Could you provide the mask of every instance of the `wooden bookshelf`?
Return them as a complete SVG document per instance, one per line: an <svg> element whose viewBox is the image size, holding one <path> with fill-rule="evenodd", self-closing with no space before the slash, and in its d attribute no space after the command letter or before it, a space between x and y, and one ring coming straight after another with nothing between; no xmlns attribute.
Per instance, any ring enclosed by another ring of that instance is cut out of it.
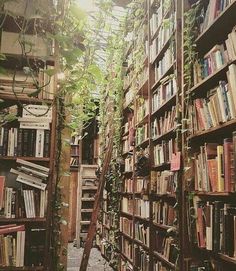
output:
<svg viewBox="0 0 236 271"><path fill-rule="evenodd" d="M5 125L1 126L2 132L5 132L4 145L8 148L0 153L0 171L1 179L5 178L5 183L3 183L1 188L8 197L8 208L5 203L3 211L1 202L1 210L0 225L11 228L13 223L17 225L14 233L9 241L8 246L19 250L18 246L25 247L24 256L22 248L20 258L24 261L17 263L20 259L15 259L15 264L10 263L5 265L1 259L0 270L23 270L27 271L46 270L52 270L52 252L51 248L52 220L52 205L54 189L56 141L57 141L56 130L57 117L55 96L57 81L53 75L48 82L46 77L41 75L50 67L56 70L57 60L53 54L47 55L40 54L38 50L33 57L30 53L18 52L14 47L18 41L14 39L14 46L4 37L4 32L12 37L24 29L25 19L22 15L17 16L15 21L12 16L7 15L1 26L1 53L5 55L6 59L1 60L1 65L6 70L5 74L1 73L1 90L0 97L1 101L0 110L10 111L14 107L14 113L18 118L14 122L10 122ZM35 35L36 28L31 26L36 23L34 18L29 22L28 35ZM33 71L35 78L32 78L24 72L24 67ZM32 185L32 175L39 179L35 183L42 183L41 187ZM22 176L22 170L30 182L18 181ZM38 82L41 91L36 95L37 90L34 79ZM18 167L21 171L13 174L10 170ZM24 11L28 1L20 1ZM46 124L44 126L31 125L35 122ZM36 43L40 41L40 35L37 31ZM50 45L47 43L45 52L51 50ZM41 121L37 119L40 116L49 119ZM43 131L40 136L41 138L39 141L40 127ZM6 234L4 232L0 237L5 238ZM22 164L16 159L20 159L24 162ZM2 6L3 14L6 6ZM8 129L14 134L7 133ZM35 50L34 43L31 49ZM33 250L36 250L37 255L34 254ZM10 266L12 265L19 265L20 267ZM40 15L40 9L36 12ZM24 124L28 123L28 129ZM41 169L43 176L39 174ZM33 167L35 172L30 171ZM32 14L37 11L32 10ZM16 50L13 54L11 50ZM37 243L34 242L36 237ZM22 168L25 167L26 171Z"/></svg>
<svg viewBox="0 0 236 271"><path fill-rule="evenodd" d="M235 166L227 162L227 158L231 156L235 149L226 154L229 145L233 147L235 143L231 143L236 126L235 117L230 117L225 121L213 125L208 129L202 130L195 129L191 130L192 125L182 138L182 146L188 146L189 150L182 148L184 159L184 168L189 167L189 171L184 176L185 188L181 198L186 206L181 212L185 212L184 218L183 231L189 242L185 242L184 249L184 262L188 263L188 269L195 268L208 264L214 270L235 270L236 266L236 261L231 255L236 249L230 242L234 235L230 231L230 227L236 227L232 219L227 225L222 223L227 220L230 212L230 208L234 208L236 202L235 200L234 181L231 177L227 177L228 172L235 172ZM206 10L213 10L214 1L202 1L203 5L199 7L199 12L203 13L203 23L196 22L196 27L199 31L195 38L196 50L196 58L199 62L203 61L207 61L207 56L213 56L211 49L218 44L218 53L223 55L223 49L220 53L219 46L226 47L225 55L229 54L229 45L226 46L226 40L230 38L231 33L236 23L235 15L236 9L236 1L231 1L227 6L215 7L215 13L211 15ZM229 73L229 67L235 65L235 56L223 61L218 69L209 71L210 66L205 66L205 73L199 83L197 76L193 74L192 81L192 85L189 90L184 88L184 94L182 100L189 95L190 99L189 106L183 110L189 109L188 119L192 117L193 122L199 124L198 113L191 116L191 106L197 101L205 101L209 98L209 104L205 103L207 111L213 96L215 100L221 101L219 93L215 96L214 89L218 89L220 82L225 82L230 89L232 82ZM212 150L218 150L218 154L211 159L214 161L219 160L220 148L222 148L222 162L217 169L210 161L208 146L213 146ZM213 212L206 215L206 221L212 221L206 226L201 220L204 208ZM208 187L211 172L216 168L215 189L213 183ZM195 167L205 152L207 158L199 168ZM204 168L201 166L205 166L207 177L202 179L198 174ZM197 218L191 227L190 212L197 214ZM224 247L223 243L230 244L230 249L228 250ZM208 121L213 120L213 116L210 112ZM220 178L218 172L221 170L225 171ZM188 188L188 181L193 175L191 184ZM190 7L185 3L184 9L187 11ZM229 110L226 104L223 103L223 108ZM228 181L234 184L228 188ZM201 234L207 227L207 231L205 235ZM197 233L203 239L195 238ZM222 93L226 93L224 88L222 86ZM230 95L226 101L232 100ZM213 89L212 96L208 94ZM216 106L216 114L218 112L219 108ZM205 124L205 118L203 113L203 120ZM223 227L219 230L217 225ZM219 116L224 113L221 110ZM205 188L201 189L201 183ZM219 211L219 217L215 214ZM228 146L227 143L226 137L229 141ZM189 160L190 156L195 158ZM200 70L204 70L203 65Z"/></svg>

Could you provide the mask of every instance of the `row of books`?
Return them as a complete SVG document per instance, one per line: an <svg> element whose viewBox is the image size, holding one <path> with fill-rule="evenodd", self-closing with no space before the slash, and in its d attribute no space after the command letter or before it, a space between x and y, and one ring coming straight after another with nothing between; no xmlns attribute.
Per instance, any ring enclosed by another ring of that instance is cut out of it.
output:
<svg viewBox="0 0 236 271"><path fill-rule="evenodd" d="M133 237L133 221L125 217L120 217L120 231L130 236L131 237Z"/></svg>
<svg viewBox="0 0 236 271"><path fill-rule="evenodd" d="M210 26L213 22L226 8L229 5L234 1L232 0L220 0L214 1L216 0L210 0L206 10L204 9L201 11L202 15L204 18L203 22L200 25L200 33L202 32Z"/></svg>
<svg viewBox="0 0 236 271"><path fill-rule="evenodd" d="M157 110L174 95L176 94L177 90L176 78L173 75L166 77L164 81L162 83L155 91L153 94L152 101L152 112L154 112Z"/></svg>
<svg viewBox="0 0 236 271"><path fill-rule="evenodd" d="M121 191L128 193L133 193L133 189L134 181L132 178L125 178L123 182L124 183L124 187L122 188L125 188Z"/></svg>
<svg viewBox="0 0 236 271"><path fill-rule="evenodd" d="M138 90L144 85L148 78L148 69L146 65L137 76L137 88Z"/></svg>
<svg viewBox="0 0 236 271"><path fill-rule="evenodd" d="M176 264L178 259L179 254L179 250L177 245L175 242L174 238L170 236L167 236L166 233L158 231L156 231L155 238L155 250L162 255L165 259L174 264Z"/></svg>
<svg viewBox="0 0 236 271"><path fill-rule="evenodd" d="M173 139L168 140L170 141L162 141L162 143L154 146L154 165L157 166L164 164L170 163L172 158L172 154L175 153L176 145L175 140Z"/></svg>
<svg viewBox="0 0 236 271"><path fill-rule="evenodd" d="M18 128L0 127L0 156L20 156L25 157L29 156L36 157L49 157L50 149L50 130L34 129L24 129Z"/></svg>
<svg viewBox="0 0 236 271"><path fill-rule="evenodd" d="M228 34L228 37L223 44L219 45L215 45L207 54L205 54L203 58L196 61L194 65L194 85L200 82L205 78L212 74L218 70L224 65L230 61L232 61L236 59L236 27L234 27L231 33Z"/></svg>
<svg viewBox="0 0 236 271"><path fill-rule="evenodd" d="M150 20L150 28L151 36L153 36L157 30L161 25L163 22L163 20L164 18L171 6L171 1L161 0L158 7L153 14Z"/></svg>
<svg viewBox="0 0 236 271"><path fill-rule="evenodd" d="M8 267L12 266L19 267L23 267L24 265L25 247L25 226L23 225L10 224L8 225L4 225L0 226L0 267Z"/></svg>
<svg viewBox="0 0 236 271"><path fill-rule="evenodd" d="M125 159L125 172L129 172L133 171L133 156L131 156L133 155L129 156L126 158Z"/></svg>
<svg viewBox="0 0 236 271"><path fill-rule="evenodd" d="M133 259L133 246L131 241L127 239L123 236L121 238L121 246L122 254L126 255L127 258L132 261Z"/></svg>
<svg viewBox="0 0 236 271"><path fill-rule="evenodd" d="M1 208L0 215L6 218L34 218L38 217L42 218L45 217L47 206L47 190L43 191L33 190L26 190L28 189L18 190L14 189L11 187L4 187L4 196ZM0 176L0 180L1 180L3 176Z"/></svg>
<svg viewBox="0 0 236 271"><path fill-rule="evenodd" d="M176 124L176 108L177 107L173 106L170 111L165 111L165 115L160 117L160 118L154 120L151 124L151 136L153 140L154 140L164 134L174 129Z"/></svg>
<svg viewBox="0 0 236 271"><path fill-rule="evenodd" d="M236 219L236 206L232 204L226 203L220 201L206 202L200 200L199 198L195 197L194 202L194 207L197 218L196 221L196 231L197 243L200 248L202 248L213 251L216 253L221 253L229 256L230 257L236 257Z"/></svg>
<svg viewBox="0 0 236 271"><path fill-rule="evenodd" d="M121 201L121 210L122 212L127 213L132 215L133 214L134 206L134 202L132 198L123 197Z"/></svg>
<svg viewBox="0 0 236 271"><path fill-rule="evenodd" d="M218 87L209 91L207 98L198 98L193 101L193 105L190 109L190 114L192 114L191 123L191 128L194 134L199 131L206 130L210 129L211 127L215 127L230 120L235 118L235 112L236 107L234 106L234 102L230 88L232 88L225 81L221 81ZM236 69L236 65L235 66Z"/></svg>
<svg viewBox="0 0 236 271"><path fill-rule="evenodd" d="M140 217L142 218L149 219L150 215L150 202L148 200L138 199L136 198L134 201L134 205L135 209L134 211L135 215Z"/></svg>
<svg viewBox="0 0 236 271"><path fill-rule="evenodd" d="M233 133L233 138L225 138L222 145L215 143L205 143L204 146L200 146L200 152L195 155L194 163L195 169L195 190L199 191L212 192L233 192L236 190L235 181L235 171L234 167L235 163L235 159L234 157L235 153L236 133Z"/></svg>
<svg viewBox="0 0 236 271"><path fill-rule="evenodd" d="M173 195L175 192L177 185L177 174L173 172L166 170L159 172L155 171L151 171L151 191L156 194L161 195L170 194L168 195Z"/></svg>
<svg viewBox="0 0 236 271"><path fill-rule="evenodd" d="M139 98L137 102L138 106L137 104L136 119L136 123L137 123L141 122L144 118L145 117L149 114L149 101L150 100L141 98L140 100Z"/></svg>
<svg viewBox="0 0 236 271"><path fill-rule="evenodd" d="M173 226L175 218L176 218L176 214L174 209L173 206L168 203L161 200L160 201L154 202L153 203L153 220L155 223L169 226Z"/></svg>
<svg viewBox="0 0 236 271"><path fill-rule="evenodd" d="M149 267L150 259L149 254L140 246L136 244L134 244L134 265L138 267L140 271L149 271Z"/></svg>
<svg viewBox="0 0 236 271"><path fill-rule="evenodd" d="M131 114L128 114L127 121L125 122L123 127L124 127L123 135L124 134L125 134L129 132L132 127L133 129L134 125L134 120L133 113L129 113Z"/></svg>
<svg viewBox="0 0 236 271"><path fill-rule="evenodd" d="M149 247L150 241L150 230L149 226L148 226L145 224L140 222L136 222L134 226L135 235L135 239L140 241L145 245Z"/></svg>
<svg viewBox="0 0 236 271"><path fill-rule="evenodd" d="M134 98L135 94L135 92L133 88L130 88L125 94L124 98L124 102L123 107L125 108L131 104Z"/></svg>
<svg viewBox="0 0 236 271"><path fill-rule="evenodd" d="M136 193L140 193L147 194L149 191L149 178L142 177L144 178L137 177L134 183L134 192Z"/></svg>
<svg viewBox="0 0 236 271"><path fill-rule="evenodd" d="M136 141L136 146L144 142L144 141L148 139L148 123L144 124L143 126L139 127L137 127L136 132L136 137L135 135Z"/></svg>
<svg viewBox="0 0 236 271"><path fill-rule="evenodd" d="M133 143L131 139L130 134L127 135L122 138L122 152L123 154L133 150L133 147L134 149Z"/></svg>
<svg viewBox="0 0 236 271"><path fill-rule="evenodd" d="M166 51L163 57L160 61L155 64L155 82L157 82L170 68L173 64L175 59L175 54L174 54L172 46L170 46Z"/></svg>
<svg viewBox="0 0 236 271"><path fill-rule="evenodd" d="M168 19L162 23L162 24L159 30L157 38L153 41L150 47L150 62L152 63L155 59L155 58L159 53L163 47L170 38L174 31L175 27L175 14L172 13Z"/></svg>
<svg viewBox="0 0 236 271"><path fill-rule="evenodd" d="M152 271L173 271L173 269L171 269L163 265L163 263L159 261L155 261L154 263L154 267L153 265L154 270Z"/></svg>

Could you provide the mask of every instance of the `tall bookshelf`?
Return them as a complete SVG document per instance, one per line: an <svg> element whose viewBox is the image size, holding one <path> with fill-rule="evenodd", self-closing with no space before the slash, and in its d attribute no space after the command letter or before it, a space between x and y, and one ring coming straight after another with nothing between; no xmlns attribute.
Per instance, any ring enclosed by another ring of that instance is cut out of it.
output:
<svg viewBox="0 0 236 271"><path fill-rule="evenodd" d="M1 85L0 97L2 101L0 107L1 115L11 116L10 120L1 123L0 184L0 205L1 251L0 270L51 270L50 248L51 218L51 207L53 188L53 177L55 156L56 124L56 110L53 101L56 83L56 78L48 75L47 70L54 69L55 64L52 47L45 43L42 37L35 34L36 28L29 24L26 33L19 37L19 29L25 23L23 17L26 13L34 15L37 7L31 4L27 5L25 0L17 3L9 2L0 7L9 14L1 20L1 53L6 56L1 61L1 67L5 69L6 73L1 73L0 77ZM17 14L17 19L11 17L12 12ZM37 92L37 87L42 91ZM48 6L44 7L47 11Z"/></svg>
<svg viewBox="0 0 236 271"><path fill-rule="evenodd" d="M144 60L139 59L133 60L143 64L140 70L135 69L136 73L132 69L132 63L128 65L125 78L124 95L125 104L124 109L123 156L125 162L125 169L123 178L121 208L120 229L121 233L120 270L162 270L161 268L168 270L174 270L179 264L179 251L180 243L177 237L178 229L177 213L176 208L178 199L176 193L176 188L180 182L179 168L172 168L173 159L172 154L178 153L181 143L177 133L177 122L179 94L181 79L181 56L179 58L181 37L181 27L178 23L182 12L181 7L174 1L146 1L144 9L144 18L137 29L133 30L135 39L126 54L128 64L132 52L136 50L140 42L137 37L142 34L142 29L146 29L145 38L142 42L147 45ZM127 102L127 96L132 98ZM145 74L144 78L140 75Z"/></svg>
<svg viewBox="0 0 236 271"><path fill-rule="evenodd" d="M186 196L185 201L187 214L185 231L189 237L189 244L185 250L185 270L195 270L200 267L205 270L235 270L236 266L235 223L235 160L235 101L234 97L235 87L235 62L236 56L235 52L236 46L235 31L236 19L235 21L236 1L219 1L221 5L216 5L218 1L200 1L196 15L196 36L194 42L196 46L196 60L193 65L192 84L189 89L185 89L185 97L189 97L189 102L185 109L188 110L188 118L190 122L188 129L188 135L184 136L183 146L188 146L189 153L184 150L189 161L185 160L185 167L191 167L191 173L185 179L185 190ZM185 5L186 12L191 9L186 0Z"/></svg>

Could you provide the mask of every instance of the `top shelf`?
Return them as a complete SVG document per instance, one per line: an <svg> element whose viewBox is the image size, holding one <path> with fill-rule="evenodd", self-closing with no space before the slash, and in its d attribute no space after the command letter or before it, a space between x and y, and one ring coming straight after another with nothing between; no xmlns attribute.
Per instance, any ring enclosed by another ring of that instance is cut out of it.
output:
<svg viewBox="0 0 236 271"><path fill-rule="evenodd" d="M232 29L235 25L236 5L236 0L234 0L212 23L212 24L208 26L208 28L203 31L195 40L197 45L198 50L201 50L201 53L205 54L208 51L216 44L218 43L222 43L223 40L225 40L228 34Z"/></svg>

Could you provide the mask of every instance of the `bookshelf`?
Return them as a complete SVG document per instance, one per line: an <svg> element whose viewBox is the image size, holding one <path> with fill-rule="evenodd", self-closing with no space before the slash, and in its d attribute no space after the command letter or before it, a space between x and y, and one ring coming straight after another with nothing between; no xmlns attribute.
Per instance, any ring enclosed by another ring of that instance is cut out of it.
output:
<svg viewBox="0 0 236 271"><path fill-rule="evenodd" d="M196 60L193 65L192 84L185 92L186 98L189 94L189 103L186 107L190 121L188 131L183 138L182 144L188 147L188 151L183 148L185 155L185 167L191 167L190 171L185 177L185 191L186 221L185 232L190 242L185 244L184 257L184 265L186 270L196 270L196 268L206 268L203 270L235 270L235 255L236 247L233 241L235 237L235 198L235 182L233 177L235 170L234 158L235 146L235 104L233 95L235 71L235 42L232 38L235 33L236 21L234 17L236 6L236 1L227 1L218 6L215 1L200 1L195 26L197 31L195 36L196 52ZM184 7L187 12L191 7L185 3ZM203 19L200 23L198 20L200 15ZM191 215L196 215L195 221Z"/></svg>
<svg viewBox="0 0 236 271"><path fill-rule="evenodd" d="M19 41L19 29L16 25L22 28L24 12L26 1L19 1L17 6L9 2L2 6L3 10L9 12L1 26L1 35L0 52L6 56L1 62L1 66L6 72L0 74L1 89L0 94L1 104L0 108L3 119L1 119L0 135L1 139L0 148L0 235L1 251L0 270L51 270L50 247L51 221L51 207L53 188L53 179L55 155L56 127L56 108L54 100L56 81L55 75L49 76L47 72L55 67L54 54L51 45L45 43L40 35L36 36L32 27L28 28L25 39L34 43L36 47L26 48L24 53ZM17 13L17 24L10 15L10 12ZM30 5L30 13L35 14L34 6ZM4 121L5 116L12 117Z"/></svg>

